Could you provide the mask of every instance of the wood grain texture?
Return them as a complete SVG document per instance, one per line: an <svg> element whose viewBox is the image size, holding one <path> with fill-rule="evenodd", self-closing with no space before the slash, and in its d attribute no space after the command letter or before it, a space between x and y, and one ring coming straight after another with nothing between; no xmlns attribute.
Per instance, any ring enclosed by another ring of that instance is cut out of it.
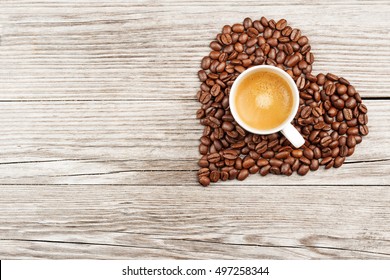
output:
<svg viewBox="0 0 390 280"><path fill-rule="evenodd" d="M0 217L3 221L0 226L3 233L0 242L2 250L0 257L20 258L60 258L65 256L73 258L198 258L370 258L389 258L390 236L387 225L390 217L387 207L390 202L390 187L344 186L318 186L296 187L274 186L270 187L250 186L231 186L227 188L200 188L184 186L159 186L157 196L155 186L77 186L71 185L19 187L3 185L2 190L8 193L7 198L0 196L1 208ZM20 224L18 230L14 232L15 224Z"/></svg>
<svg viewBox="0 0 390 280"><path fill-rule="evenodd" d="M390 142L389 137L390 107L390 25L388 19L390 8L388 1L278 1L278 6L272 1L243 0L238 3L224 0L210 1L167 0L161 1L25 1L1 0L0 7L0 259L61 258L133 259L139 258L222 259L264 258L279 259L390 259ZM247 16L258 18L263 15L269 18L285 18L309 37L315 57L313 72L332 72L346 78L356 86L369 110L369 134L341 168L314 172L304 176L252 176L243 182L232 181L221 183L207 189L199 187L196 181L198 142L202 129L194 115L199 105L194 98L198 87L197 73L201 58L209 52L208 45L223 25L238 22Z"/></svg>

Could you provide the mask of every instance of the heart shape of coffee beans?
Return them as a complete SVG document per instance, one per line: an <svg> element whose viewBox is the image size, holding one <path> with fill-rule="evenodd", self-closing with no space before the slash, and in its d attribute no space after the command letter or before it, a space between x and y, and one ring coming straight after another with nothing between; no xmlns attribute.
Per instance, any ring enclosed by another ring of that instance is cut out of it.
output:
<svg viewBox="0 0 390 280"><path fill-rule="evenodd" d="M286 20L282 19L277 22L263 17L259 20L245 19L242 24L226 25L210 44L211 52L201 60L201 69L198 73L201 84L196 98L202 104L196 115L204 127L203 135L200 139L199 151L202 156L199 161L198 180L201 185L206 186L213 182L237 179L244 180L250 174L259 173L262 177L269 173L290 176L294 171L301 175L305 175L310 171L316 171L322 164L326 169L340 167L348 156L353 154L356 146L368 132L367 121L367 109L355 88L345 79L329 73L315 75L311 74L314 58L308 38L302 35L300 30L288 26ZM258 135L247 132L235 122L229 108L229 93L234 80L249 67L263 64L272 65L286 71L294 80L300 92L300 106L292 123L305 138L305 145L298 149L294 148L282 134Z"/></svg>

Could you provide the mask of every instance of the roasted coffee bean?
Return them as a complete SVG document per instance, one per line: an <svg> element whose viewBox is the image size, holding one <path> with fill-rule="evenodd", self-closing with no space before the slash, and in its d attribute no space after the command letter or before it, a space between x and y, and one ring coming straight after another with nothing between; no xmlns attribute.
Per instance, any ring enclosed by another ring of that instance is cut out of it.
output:
<svg viewBox="0 0 390 280"><path fill-rule="evenodd" d="M363 104L359 104L358 108L361 113L366 114L367 112L367 107Z"/></svg>
<svg viewBox="0 0 390 280"><path fill-rule="evenodd" d="M309 167L311 171L315 171L319 169L319 163L318 159L312 159L310 163Z"/></svg>
<svg viewBox="0 0 390 280"><path fill-rule="evenodd" d="M202 155L206 155L208 151L209 147L208 149L208 146L201 144L199 146L199 153Z"/></svg>
<svg viewBox="0 0 390 280"><path fill-rule="evenodd" d="M307 52L305 56L305 58L306 62L310 65L314 63L314 57L313 53L309 52ZM313 75L312 75L309 73L307 73L306 76L310 81L315 82L317 81L317 78Z"/></svg>
<svg viewBox="0 0 390 280"><path fill-rule="evenodd" d="M288 67L294 67L300 60L298 55L294 55L292 56L287 60L285 61L285 65Z"/></svg>
<svg viewBox="0 0 390 280"><path fill-rule="evenodd" d="M297 158L292 165L291 167L292 171L297 171L299 169L300 165L301 165L299 160Z"/></svg>
<svg viewBox="0 0 390 280"><path fill-rule="evenodd" d="M203 58L201 62L201 68L204 70L210 69L209 68L211 64L211 58L207 56Z"/></svg>
<svg viewBox="0 0 390 280"><path fill-rule="evenodd" d="M246 157L243 161L242 166L244 167L242 168L248 169L253 166L255 165L255 160L249 157Z"/></svg>
<svg viewBox="0 0 390 280"><path fill-rule="evenodd" d="M231 26L227 25L225 25L222 29L222 33L224 34L225 33L231 33Z"/></svg>
<svg viewBox="0 0 390 280"><path fill-rule="evenodd" d="M266 165L266 166L261 167L260 172L259 172L261 176L266 176L270 171L271 167L270 165Z"/></svg>
<svg viewBox="0 0 390 280"><path fill-rule="evenodd" d="M336 147L333 147L331 152L331 156L334 158L339 155L340 149L337 145ZM335 142L338 144L338 141Z"/></svg>
<svg viewBox="0 0 390 280"><path fill-rule="evenodd" d="M242 168L242 159L239 157L237 157L236 160L234 167L238 170L241 170Z"/></svg>
<svg viewBox="0 0 390 280"><path fill-rule="evenodd" d="M262 25L259 20L255 20L252 25L253 25L254 29L255 27L261 34L264 30L264 27Z"/></svg>
<svg viewBox="0 0 390 280"><path fill-rule="evenodd" d="M205 111L203 109L199 109L196 114L196 118L199 119L203 118L205 115Z"/></svg>
<svg viewBox="0 0 390 280"><path fill-rule="evenodd" d="M257 37L259 33L259 31L255 28L251 27L247 29L247 33L249 37Z"/></svg>
<svg viewBox="0 0 390 280"><path fill-rule="evenodd" d="M209 165L209 161L208 163L207 159L202 157L198 162L198 165L203 168L208 167Z"/></svg>
<svg viewBox="0 0 390 280"><path fill-rule="evenodd" d="M359 131L357 127L351 127L349 128L348 128L346 133L349 135L358 135Z"/></svg>
<svg viewBox="0 0 390 280"><path fill-rule="evenodd" d="M306 81L304 77L302 76L301 76L296 80L296 84L299 90L301 90L305 87L306 83ZM300 74L299 72L298 75Z"/></svg>
<svg viewBox="0 0 390 280"><path fill-rule="evenodd" d="M333 106L337 109L339 109L339 110L344 108L345 104L343 100L341 99L337 99L333 102Z"/></svg>
<svg viewBox="0 0 390 280"><path fill-rule="evenodd" d="M199 178L205 176L209 176L210 174L210 168L201 168L200 170L199 168L198 175Z"/></svg>
<svg viewBox="0 0 390 280"><path fill-rule="evenodd" d="M335 158L333 167L337 168L341 166L344 162L345 161L345 157L343 157L339 156Z"/></svg>
<svg viewBox="0 0 390 280"><path fill-rule="evenodd" d="M322 147L326 147L330 145L329 144L332 142L332 138L330 136L326 136L322 138L321 137L320 144Z"/></svg>
<svg viewBox="0 0 390 280"><path fill-rule="evenodd" d="M317 159L321 158L321 151L319 147L315 147L313 150L314 158Z"/></svg>
<svg viewBox="0 0 390 280"><path fill-rule="evenodd" d="M352 110L353 113L353 115L356 119L359 115L359 111L357 107L356 107Z"/></svg>
<svg viewBox="0 0 390 280"><path fill-rule="evenodd" d="M363 125L368 123L368 118L366 114L360 114L357 119L359 124Z"/></svg>
<svg viewBox="0 0 390 280"><path fill-rule="evenodd" d="M347 108L344 108L343 111L344 118L347 120L351 120L353 118L353 114L351 109Z"/></svg>
<svg viewBox="0 0 390 280"><path fill-rule="evenodd" d="M297 171L298 174L302 176L306 175L308 173L309 169L310 169L308 165L302 164L304 165L301 165Z"/></svg>
<svg viewBox="0 0 390 280"><path fill-rule="evenodd" d="M319 118L322 114L323 113L321 108L319 107L315 107L312 109L312 113L315 118Z"/></svg>
<svg viewBox="0 0 390 280"><path fill-rule="evenodd" d="M274 152L272 151L267 151L263 153L262 156L262 157L266 159L270 159L274 157Z"/></svg>
<svg viewBox="0 0 390 280"><path fill-rule="evenodd" d="M271 158L269 162L271 166L273 166L280 167L283 163L283 161L273 158Z"/></svg>
<svg viewBox="0 0 390 280"><path fill-rule="evenodd" d="M205 127L202 134L203 136L207 136L210 135L211 131L211 127L209 126L205 126Z"/></svg>
<svg viewBox="0 0 390 280"><path fill-rule="evenodd" d="M270 171L270 173L277 175L281 174L280 168L276 166L271 166Z"/></svg>
<svg viewBox="0 0 390 280"><path fill-rule="evenodd" d="M247 29L251 27L252 25L252 21L251 19L247 17L247 18L244 19L243 24L244 28Z"/></svg>
<svg viewBox="0 0 390 280"><path fill-rule="evenodd" d="M367 125L360 125L359 127L359 131L361 135L366 136L368 133L369 132L368 129Z"/></svg>
<svg viewBox="0 0 390 280"><path fill-rule="evenodd" d="M209 158L207 158L210 163L215 163L219 161L220 159L220 155L217 153L211 153L213 154L209 154L208 157Z"/></svg>
<svg viewBox="0 0 390 280"><path fill-rule="evenodd" d="M222 171L220 175L220 179L223 181L225 181L229 179L229 173L226 171Z"/></svg>
<svg viewBox="0 0 390 280"><path fill-rule="evenodd" d="M229 171L229 180L231 180L236 179L236 178L238 174L238 170L234 169L233 169Z"/></svg>
<svg viewBox="0 0 390 280"><path fill-rule="evenodd" d="M210 44L210 48L214 50L215 51L219 51L223 48L222 47L217 41L212 41Z"/></svg>
<svg viewBox="0 0 390 280"><path fill-rule="evenodd" d="M325 169L329 169L333 167L334 165L334 159L332 159L327 165L326 163Z"/></svg>
<svg viewBox="0 0 390 280"><path fill-rule="evenodd" d="M297 42L300 37L301 37L301 33L300 29L293 29L290 35L290 39L295 42Z"/></svg>
<svg viewBox="0 0 390 280"><path fill-rule="evenodd" d="M354 152L355 148L349 148L347 156L351 156Z"/></svg>
<svg viewBox="0 0 390 280"><path fill-rule="evenodd" d="M217 182L219 180L220 176L220 172L216 170L214 172L213 170L210 174L210 181L213 182Z"/></svg>
<svg viewBox="0 0 390 280"><path fill-rule="evenodd" d="M287 25L287 21L284 19L280 19L276 24L276 29L279 30L283 30Z"/></svg>
<svg viewBox="0 0 390 280"><path fill-rule="evenodd" d="M347 146L346 145L342 145L341 147L340 145L339 151L340 149L339 154L341 157L346 157L348 155L348 151L349 151Z"/></svg>
<svg viewBox="0 0 390 280"><path fill-rule="evenodd" d="M265 158L260 158L257 162L256 164L260 167L261 167L265 166L269 164L268 160L264 159Z"/></svg>
<svg viewBox="0 0 390 280"><path fill-rule="evenodd" d="M302 46L301 51L302 54L305 54L311 50L311 46L308 44L304 44L306 45Z"/></svg>
<svg viewBox="0 0 390 280"><path fill-rule="evenodd" d="M325 84L326 78L324 74L321 73L317 75L317 84L322 86L323 85Z"/></svg>
<svg viewBox="0 0 390 280"><path fill-rule="evenodd" d="M343 84L347 86L350 85L349 81L344 78L340 77L338 80L341 84Z"/></svg>
<svg viewBox="0 0 390 280"><path fill-rule="evenodd" d="M211 95L215 97L216 96L220 93L220 89L221 89L220 85L216 84L214 84L211 89L210 91Z"/></svg>
<svg viewBox="0 0 390 280"><path fill-rule="evenodd" d="M349 135L347 138L347 146L350 148L352 148L356 146L356 140L354 136L353 135Z"/></svg>
<svg viewBox="0 0 390 280"><path fill-rule="evenodd" d="M339 143L337 140L333 140L328 146L330 149L334 149L334 148L338 147Z"/></svg>
<svg viewBox="0 0 390 280"><path fill-rule="evenodd" d="M229 159L234 160L238 157L239 153L237 150L226 150L223 152L223 156L225 159Z"/></svg>
<svg viewBox="0 0 390 280"><path fill-rule="evenodd" d="M330 96L334 94L336 90L336 86L332 83L330 84L329 85L325 87L325 94L329 96Z"/></svg>
<svg viewBox="0 0 390 280"><path fill-rule="evenodd" d="M289 156L290 152L286 151L282 151L278 153L275 155L276 160L277 159L285 159Z"/></svg>
<svg viewBox="0 0 390 280"><path fill-rule="evenodd" d="M299 41L297 41L300 46L303 46L307 44L308 42L308 38L306 36L302 36L297 40Z"/></svg>
<svg viewBox="0 0 390 280"><path fill-rule="evenodd" d="M290 35L292 32L292 28L289 26L285 26L287 27L283 28L282 32L281 32L283 36L290 36Z"/></svg>
<svg viewBox="0 0 390 280"><path fill-rule="evenodd" d="M320 165L327 165L332 159L332 157L328 156L330 157L325 157L320 161Z"/></svg>
<svg viewBox="0 0 390 280"><path fill-rule="evenodd" d="M339 146L347 145L346 144L347 140L347 137L345 136L340 136L340 137L338 141L339 141Z"/></svg>
<svg viewBox="0 0 390 280"><path fill-rule="evenodd" d="M255 161L259 159L260 157L260 155L255 151L253 150L249 152L249 156L255 160Z"/></svg>
<svg viewBox="0 0 390 280"><path fill-rule="evenodd" d="M342 135L346 133L348 129L348 127L346 123L341 123L338 129L339 136L340 135Z"/></svg>
<svg viewBox="0 0 390 280"><path fill-rule="evenodd" d="M314 154L313 150L309 149L310 148L305 148L303 151L303 155L307 158L311 160L312 159L314 158Z"/></svg>
<svg viewBox="0 0 390 280"><path fill-rule="evenodd" d="M226 166L234 166L235 162L235 160L233 159L227 159L225 158L224 162Z"/></svg>
<svg viewBox="0 0 390 280"><path fill-rule="evenodd" d="M327 79L331 81L336 81L340 78L339 77L331 73L327 73L326 76Z"/></svg>
<svg viewBox="0 0 390 280"><path fill-rule="evenodd" d="M283 163L281 167L280 168L281 173L285 175L289 175L288 176L292 174L292 171L290 165L287 163Z"/></svg>
<svg viewBox="0 0 390 280"><path fill-rule="evenodd" d="M249 173L248 169L243 169L241 170L240 170L237 176L237 179L241 181L247 178L249 174Z"/></svg>
<svg viewBox="0 0 390 280"><path fill-rule="evenodd" d="M356 99L352 97L348 97L348 98L345 103L345 106L350 109L351 109L355 108L357 104Z"/></svg>
<svg viewBox="0 0 390 280"><path fill-rule="evenodd" d="M345 94L347 91L347 87L343 84L337 84L337 93L340 95Z"/></svg>
<svg viewBox="0 0 390 280"><path fill-rule="evenodd" d="M311 115L312 109L310 106L307 106L303 108L301 112L301 117L305 119L309 117Z"/></svg>
<svg viewBox="0 0 390 280"><path fill-rule="evenodd" d="M221 35L221 42L225 45L230 45L232 42L232 38L230 34L226 33L225 33Z"/></svg>
<svg viewBox="0 0 390 280"><path fill-rule="evenodd" d="M199 72L198 70L198 76L200 81L203 82L207 80L207 75L205 71L204 70L200 70Z"/></svg>
<svg viewBox="0 0 390 280"><path fill-rule="evenodd" d="M264 153L267 149L267 143L268 145L267 141L263 140L265 141L262 141L256 145L255 149L257 153L261 154Z"/></svg>
<svg viewBox="0 0 390 280"><path fill-rule="evenodd" d="M291 165L295 162L295 158L290 156L284 160L284 163L286 163L290 165Z"/></svg>
<svg viewBox="0 0 390 280"><path fill-rule="evenodd" d="M249 172L250 174L254 174L258 172L260 169L257 165L255 165L249 168Z"/></svg>
<svg viewBox="0 0 390 280"><path fill-rule="evenodd" d="M303 156L300 158L299 157L299 161L300 161L305 164L308 165L310 165L310 159L307 158Z"/></svg>
<svg viewBox="0 0 390 280"><path fill-rule="evenodd" d="M222 129L226 131L231 131L235 128L234 124L230 122L224 121L222 124Z"/></svg>
<svg viewBox="0 0 390 280"><path fill-rule="evenodd" d="M204 104L208 103L211 99L212 97L210 93L208 92L202 92L202 94L200 96L199 101Z"/></svg>
<svg viewBox="0 0 390 280"><path fill-rule="evenodd" d="M237 33L241 33L244 32L245 28L242 24L234 24L232 27L232 31Z"/></svg>
<svg viewBox="0 0 390 280"><path fill-rule="evenodd" d="M201 176L203 177L199 177L199 183L203 186L208 186L210 184L210 180L209 177L205 176Z"/></svg>
<svg viewBox="0 0 390 280"><path fill-rule="evenodd" d="M211 143L210 138L206 136L202 136L200 139L201 143L204 145L209 146Z"/></svg>
<svg viewBox="0 0 390 280"><path fill-rule="evenodd" d="M298 158L302 157L303 153L302 150L294 149L296 150L293 150L291 154L292 154L293 157Z"/></svg>
<svg viewBox="0 0 390 280"><path fill-rule="evenodd" d="M321 155L323 158L328 157L332 155L332 150L328 147L324 148L321 150Z"/></svg>

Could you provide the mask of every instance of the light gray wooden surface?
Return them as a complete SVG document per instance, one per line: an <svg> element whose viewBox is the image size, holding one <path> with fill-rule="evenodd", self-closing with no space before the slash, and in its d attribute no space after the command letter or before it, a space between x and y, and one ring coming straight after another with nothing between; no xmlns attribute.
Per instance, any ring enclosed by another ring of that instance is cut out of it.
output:
<svg viewBox="0 0 390 280"><path fill-rule="evenodd" d="M43 258L92 258L105 259L160 258L197 259L220 258L324 259L337 258L390 259L390 111L390 23L388 19L389 1L277 1L186 1L22 1L0 0L0 259ZM201 58L209 52L208 45L223 25L241 21L246 17L259 18L263 15L273 19L285 18L309 37L315 57L313 73L332 72L346 78L356 86L369 110L369 134L341 168L310 173L304 177L261 176L253 175L243 182L231 181L204 188L197 185L196 176L198 154L197 147L202 128L194 116L198 106L195 96L199 83L196 76Z"/></svg>

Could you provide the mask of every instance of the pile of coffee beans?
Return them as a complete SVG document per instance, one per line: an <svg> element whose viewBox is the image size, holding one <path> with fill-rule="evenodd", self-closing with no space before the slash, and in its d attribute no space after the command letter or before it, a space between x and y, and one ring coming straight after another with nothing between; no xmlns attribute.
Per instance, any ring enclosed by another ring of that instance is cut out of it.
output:
<svg viewBox="0 0 390 280"><path fill-rule="evenodd" d="M222 30L210 44L211 52L201 60L201 70L197 73L201 82L197 97L202 107L196 112L196 116L204 127L203 134L200 140L199 151L202 156L199 161L198 181L201 185L206 186L213 182L237 179L244 180L250 174L258 173L263 176L270 174L291 176L294 171L301 175L305 175L310 171L316 171L322 164L327 169L333 167L338 168L344 163L345 158L353 154L356 146L368 132L367 121L367 109L355 88L345 79L329 73L315 75L311 73L314 60L308 38L302 35L300 30L288 26L285 18L274 22L263 17L259 20L244 19L243 24L225 25ZM294 80L300 92L300 105L293 124L305 139L305 145L297 149L280 133L265 135L257 135L246 131L236 123L229 109L229 93L234 80L244 71L252 66L261 64L272 65L286 71Z"/></svg>

